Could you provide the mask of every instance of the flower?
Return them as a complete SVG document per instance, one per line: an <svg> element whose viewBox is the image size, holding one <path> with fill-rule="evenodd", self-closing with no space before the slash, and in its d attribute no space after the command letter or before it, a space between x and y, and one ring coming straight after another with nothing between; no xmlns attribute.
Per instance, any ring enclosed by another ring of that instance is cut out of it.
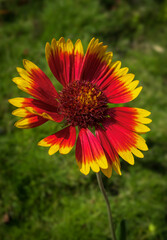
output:
<svg viewBox="0 0 167 240"><path fill-rule="evenodd" d="M10 99L9 102L18 108L13 111L13 115L23 117L14 124L19 128L33 128L41 125L49 120L54 121L58 123L64 121L65 127L61 130L45 138L38 143L41 146L49 147L49 154L52 155L58 151L62 154L68 154L76 143L76 159L81 172L86 175L90 172L90 168L95 172L101 171L109 178L112 173L112 168L121 175L119 156L130 164L134 164L134 155L143 159L143 154L140 150L144 151L148 150L145 140L138 134L144 133L150 130L146 125L152 121L146 117L151 113L145 109L126 107L114 107L114 104L121 104L131 101L137 97L143 87L137 87L139 81L133 81L135 75L128 72L128 68L121 68L121 61L112 62L112 52L106 52L107 46L98 40L92 39L89 44L85 56L81 41L77 40L74 46L69 38L66 43L64 38L60 38L57 42L54 38L50 44L46 43L46 58L49 66L54 76L62 84L62 90L58 93L49 79L44 72L33 63L27 60L23 60L24 69L16 68L20 76L13 79L19 88L32 96L33 98L19 98ZM76 141L76 127L79 132Z"/></svg>

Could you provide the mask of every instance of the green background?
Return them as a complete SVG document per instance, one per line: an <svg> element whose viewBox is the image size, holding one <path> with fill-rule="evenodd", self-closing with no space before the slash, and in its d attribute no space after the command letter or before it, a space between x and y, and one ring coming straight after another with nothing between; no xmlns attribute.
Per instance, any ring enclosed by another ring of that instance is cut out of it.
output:
<svg viewBox="0 0 167 240"><path fill-rule="evenodd" d="M167 1L151 0L119 0L115 1L105 0L51 0L0 0L0 134L0 239L5 240L91 240L110 239L106 207L97 185L96 176L92 171L88 176L82 175L78 169L74 155L74 149L70 154L63 156L58 153L53 156L49 156L46 149L36 146L39 140L59 130L61 127L51 121L35 129L23 130L14 127L14 122L18 119L10 114L14 107L10 105L7 100L12 97L29 96L18 89L11 79L17 76L16 67L22 67L22 59L26 58L34 62L47 74L54 84L58 86L46 62L44 53L45 43L54 37L58 39L62 36L69 38L74 42L80 37L85 48L92 37L98 38L105 43L114 54L114 60L121 60L123 67L129 67L130 71L135 74L143 88L139 97L125 106L142 107L152 112L151 132L145 135L150 150L145 153L144 159L136 159L134 167L125 162L121 161L122 171L122 177L114 173L110 179L103 176L104 184L110 200L115 225L118 231L121 220L126 219L127 240L167 240L167 122L167 27Z"/></svg>

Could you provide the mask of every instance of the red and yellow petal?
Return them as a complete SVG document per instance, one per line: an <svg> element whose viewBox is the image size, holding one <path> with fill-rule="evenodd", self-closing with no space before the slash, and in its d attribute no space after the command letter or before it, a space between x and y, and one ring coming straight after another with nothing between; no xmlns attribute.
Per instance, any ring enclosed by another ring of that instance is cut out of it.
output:
<svg viewBox="0 0 167 240"><path fill-rule="evenodd" d="M79 134L76 145L76 159L81 172L86 175L89 173L90 169L90 168L95 172L99 172L100 170L100 168L105 169L109 168L108 167L108 165L106 157L102 148L99 142L95 136L91 133L89 129L86 129L82 128L79 133Z"/></svg>
<svg viewBox="0 0 167 240"><path fill-rule="evenodd" d="M43 124L49 120L42 118L44 117L37 116L33 114L31 115L27 116L29 117L26 116L26 117L19 120L15 123L15 126L18 128L27 129L37 127Z"/></svg>
<svg viewBox="0 0 167 240"><path fill-rule="evenodd" d="M31 113L23 107L19 108L18 108L11 113L15 116L16 116L25 118L33 116L34 114Z"/></svg>
<svg viewBox="0 0 167 240"><path fill-rule="evenodd" d="M17 77L13 78L13 82L15 82L20 89L28 93L34 97L51 105L57 105L57 103L56 99L58 96L58 94L54 86L44 72L33 63L27 60L23 60L23 64L25 68L26 69L18 68L17 67L18 74L19 72L20 77Z"/></svg>
<svg viewBox="0 0 167 240"><path fill-rule="evenodd" d="M100 143L103 149L108 162L108 168L106 169L102 169L102 172L109 178L111 177L112 171L112 166L116 172L120 175L121 175L120 164L119 158L118 154L107 137L104 130L99 126L100 127L96 128L96 136Z"/></svg>
<svg viewBox="0 0 167 240"><path fill-rule="evenodd" d="M61 115L58 113L58 109L57 106L52 106L46 103L39 100L34 99L30 98L15 98L7 100L13 105L20 108L24 108L29 112L33 114L38 115L46 119L58 122L61 122L63 119L63 115Z"/></svg>
<svg viewBox="0 0 167 240"><path fill-rule="evenodd" d="M116 61L118 62L113 63L108 67L108 71L103 76L99 76L99 78L95 80L97 84L103 92L104 92L110 103L125 103L131 101L137 97L142 89L142 87L140 87L136 88L139 83L139 81L133 81L135 75L131 74L127 74L128 70L128 68L124 68L120 69L121 65L121 61Z"/></svg>
<svg viewBox="0 0 167 240"><path fill-rule="evenodd" d="M133 154L137 156L142 158L144 156L143 155L140 151L140 150L144 151L148 150L148 148L146 144L146 141L139 135L134 132L135 131L129 130L126 126L126 121L123 126L118 121L111 117L111 118L106 121L103 125L104 126L106 135L109 140L111 144L119 155L126 161L130 164L133 165L134 163L134 159Z"/></svg>
<svg viewBox="0 0 167 240"><path fill-rule="evenodd" d="M18 97L17 98L13 98L8 100L8 102L14 106L21 108L19 107L25 107L25 102L29 101L30 98L26 98Z"/></svg>
<svg viewBox="0 0 167 240"><path fill-rule="evenodd" d="M61 154L66 154L70 152L73 147L75 143L76 137L76 132L75 127L69 126L57 132L56 133L45 138L38 143L38 145L46 147L50 147L48 152L50 156L51 155L52 155L58 151L58 149Z"/></svg>
<svg viewBox="0 0 167 240"><path fill-rule="evenodd" d="M121 107L117 107L113 108L110 108L108 112L113 122L114 121L116 122L120 125L126 128L131 131L133 131L137 133L145 133L149 131L151 129L143 124L147 124L151 122L151 119L144 117L143 116L143 111L147 116L152 113L145 110L137 108Z"/></svg>
<svg viewBox="0 0 167 240"><path fill-rule="evenodd" d="M48 119L43 117L39 115L37 115L27 110L24 106L24 98L16 98L12 99L9 99L8 101L15 106L19 107L11 113L14 115L20 117L22 117L22 119L18 120L15 124L16 127L26 129L37 127L45 123Z"/></svg>
<svg viewBox="0 0 167 240"><path fill-rule="evenodd" d="M78 39L75 44L74 47L74 66L75 76L75 80L79 80L80 78L80 73L83 60L84 57L84 53L82 44L80 39Z"/></svg>
<svg viewBox="0 0 167 240"><path fill-rule="evenodd" d="M106 53L107 46L104 46L102 42L99 42L99 40L94 38L90 41L84 59L81 73L80 78L80 80L92 81L98 78L99 75L106 71L106 66L108 69L108 64L111 62L113 54L111 53Z"/></svg>
<svg viewBox="0 0 167 240"><path fill-rule="evenodd" d="M51 46L48 42L46 45L45 51L48 64L52 72L58 81L64 86L65 86L69 83L79 79L80 72L83 59L84 55L82 44L80 40L77 40L74 46L70 39L68 39L66 43L64 39L65 38L60 38L57 42L56 39L52 39Z"/></svg>

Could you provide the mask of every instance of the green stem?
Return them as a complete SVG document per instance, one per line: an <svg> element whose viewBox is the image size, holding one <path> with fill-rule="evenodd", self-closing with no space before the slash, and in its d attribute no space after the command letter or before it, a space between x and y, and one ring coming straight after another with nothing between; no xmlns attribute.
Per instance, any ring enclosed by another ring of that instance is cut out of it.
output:
<svg viewBox="0 0 167 240"><path fill-rule="evenodd" d="M99 172L97 173L96 173L98 184L101 191L105 200L107 207L108 216L109 220L109 224L112 238L112 240L116 240L115 232L114 229L112 217L110 205L105 189L103 183L100 172Z"/></svg>

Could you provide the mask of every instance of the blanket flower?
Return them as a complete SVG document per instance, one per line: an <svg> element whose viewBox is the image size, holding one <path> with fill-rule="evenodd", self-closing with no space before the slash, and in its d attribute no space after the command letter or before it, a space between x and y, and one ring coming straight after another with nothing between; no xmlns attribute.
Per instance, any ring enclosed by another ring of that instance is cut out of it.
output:
<svg viewBox="0 0 167 240"><path fill-rule="evenodd" d="M47 42L45 51L48 64L53 74L62 86L62 90L58 93L53 84L43 71L33 63L27 60L23 60L24 69L17 68L20 77L14 77L13 82L17 84L18 88L32 96L34 98L25 98L17 97L8 101L18 108L12 112L14 116L22 117L14 125L19 128L33 128L41 125L48 121L53 121L57 123L64 122L64 128L61 130L45 138L38 143L40 146L49 147L49 154L52 155L58 151L62 154L68 154L76 143L75 155L80 171L87 176L91 169L95 172L102 171L107 177L111 177L112 169L121 175L119 156L133 166L134 162L134 155L140 158L144 157L142 151L148 150L146 142L140 135L150 130L145 124L152 122L148 117L151 113L145 109L126 107L118 107L114 104L121 104L129 102L136 98L143 87L138 87L139 81L134 79L134 74L128 72L128 68L121 68L121 61L112 62L113 53L106 51L107 47L97 39L92 39L89 44L85 55L83 49L81 40L77 40L75 44L69 39L65 42L64 37L58 40L52 39L51 45Z"/></svg>

